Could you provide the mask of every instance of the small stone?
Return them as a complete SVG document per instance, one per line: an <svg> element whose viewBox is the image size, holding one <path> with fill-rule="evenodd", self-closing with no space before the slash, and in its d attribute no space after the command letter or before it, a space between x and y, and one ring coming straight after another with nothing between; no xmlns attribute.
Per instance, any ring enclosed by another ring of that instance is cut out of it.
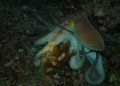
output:
<svg viewBox="0 0 120 86"><path fill-rule="evenodd" d="M48 67L47 72L52 72L53 70L53 68L49 68Z"/></svg>
<svg viewBox="0 0 120 86"><path fill-rule="evenodd" d="M53 77L56 79L60 78L60 77L57 72Z"/></svg>
<svg viewBox="0 0 120 86"><path fill-rule="evenodd" d="M26 33L29 34L30 34L30 30L26 30Z"/></svg>
<svg viewBox="0 0 120 86"><path fill-rule="evenodd" d="M20 54L21 53L23 52L23 49L20 49L18 50Z"/></svg>

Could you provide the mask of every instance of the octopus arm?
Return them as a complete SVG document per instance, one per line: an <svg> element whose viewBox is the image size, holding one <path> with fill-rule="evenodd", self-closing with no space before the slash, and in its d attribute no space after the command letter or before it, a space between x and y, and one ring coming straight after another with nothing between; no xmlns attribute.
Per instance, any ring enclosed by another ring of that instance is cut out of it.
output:
<svg viewBox="0 0 120 86"><path fill-rule="evenodd" d="M79 53L79 49L81 49L81 46L75 38L73 43L72 41L71 47L72 46L73 47L74 45L74 48L77 52L75 56L71 57L71 59L69 63L70 67L75 70L76 70L80 69L83 65L85 61L85 55L84 53L80 59Z"/></svg>
<svg viewBox="0 0 120 86"><path fill-rule="evenodd" d="M99 58L98 61L93 70L93 73L91 69L91 68L86 72L85 77L85 78L88 83L96 85L101 83L101 81L102 83L105 78L105 72L103 67L102 58L100 54L98 54ZM89 52L91 53L87 53L86 55L91 64L93 64L95 62L96 58L96 52ZM86 48L85 49L85 52L88 52L91 51Z"/></svg>
<svg viewBox="0 0 120 86"><path fill-rule="evenodd" d="M43 57L43 55L44 55L49 52L49 50L51 45L57 45L60 44L62 41L67 39L67 40L70 40L70 43L73 38L72 38L72 35L69 32L66 31L63 31L63 33L59 34L59 31L57 33L56 32L54 32L55 33L55 36L54 37L52 35L50 35L45 38L45 40L47 40L48 41L48 44L40 51L36 55L35 58L40 58L41 59L41 57ZM37 42L40 43L42 41L42 39L44 40L44 39L43 39L44 37L37 41L35 44L36 44ZM74 47L71 47L72 50ZM38 41L39 41L39 42Z"/></svg>
<svg viewBox="0 0 120 86"><path fill-rule="evenodd" d="M46 25L48 30L50 31L54 30L51 28L51 24L45 20L41 17L34 13L32 14L45 25Z"/></svg>
<svg viewBox="0 0 120 86"><path fill-rule="evenodd" d="M51 32L45 36L36 41L31 47L32 50L35 51L35 48L48 42L55 36L57 35L58 29L55 29L55 30Z"/></svg>
<svg viewBox="0 0 120 86"><path fill-rule="evenodd" d="M35 55L35 54L31 49L23 40L18 34L19 33L15 32L14 33L19 39L27 50L31 55L33 58Z"/></svg>

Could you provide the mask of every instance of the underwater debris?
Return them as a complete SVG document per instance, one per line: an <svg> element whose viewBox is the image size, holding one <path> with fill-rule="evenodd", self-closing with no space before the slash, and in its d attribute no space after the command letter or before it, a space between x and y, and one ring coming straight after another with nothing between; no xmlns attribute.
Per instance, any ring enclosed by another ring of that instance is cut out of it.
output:
<svg viewBox="0 0 120 86"><path fill-rule="evenodd" d="M64 40L60 45L51 45L50 49L50 53L41 59L41 66L44 71L48 70L47 71L47 73L51 72L52 71L61 70L62 66L63 68L64 66L69 64L70 57L74 55L75 55L74 51L69 51L70 43L68 40Z"/></svg>

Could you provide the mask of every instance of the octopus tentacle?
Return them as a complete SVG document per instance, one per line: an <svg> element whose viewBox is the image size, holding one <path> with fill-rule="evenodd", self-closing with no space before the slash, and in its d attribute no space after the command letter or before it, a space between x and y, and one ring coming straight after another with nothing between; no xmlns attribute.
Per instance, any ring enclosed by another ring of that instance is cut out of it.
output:
<svg viewBox="0 0 120 86"><path fill-rule="evenodd" d="M48 30L51 31L54 29L52 27L51 29L51 24L45 20L41 17L34 13L31 13L44 24L46 25Z"/></svg>
<svg viewBox="0 0 120 86"><path fill-rule="evenodd" d="M76 51L78 52L76 54L75 56L71 57L71 59L69 63L70 67L75 70L77 70L80 69L82 67L85 61L85 54L82 55L82 58L80 58L80 56L79 56L79 49L81 49L81 45L77 41L74 41L73 44L71 46L75 45L74 47L75 47ZM75 39L76 40L76 39Z"/></svg>
<svg viewBox="0 0 120 86"><path fill-rule="evenodd" d="M40 58L41 59L41 54L43 56L44 53L47 53L49 51L50 47L52 45L54 44L54 45L57 45L60 44L61 42L66 39L71 41L73 38L71 38L72 37L72 35L68 35L69 34L69 32L65 31L63 33L65 34L62 34L62 35L57 33L57 35L56 36L54 36L54 38L51 37L50 35L50 39L46 38L46 40L48 40L48 44L44 48L36 54L35 58ZM73 49L74 47L70 48ZM43 39L43 38L42 38ZM51 38L52 38L52 39ZM71 38L71 39L70 38ZM50 40L51 39L51 40ZM40 40L39 40L40 41ZM72 43L72 42L71 42Z"/></svg>
<svg viewBox="0 0 120 86"><path fill-rule="evenodd" d="M19 39L27 50L31 55L33 58L35 55L35 54L31 49L23 40L18 34L18 33L14 31L14 33Z"/></svg>
<svg viewBox="0 0 120 86"><path fill-rule="evenodd" d="M32 48L34 48L48 42L58 34L56 33L60 30L56 29L55 30L51 32L45 36L36 41L31 47Z"/></svg>
<svg viewBox="0 0 120 86"><path fill-rule="evenodd" d="M98 54L99 58L97 63L94 68L92 73L94 74L91 74L91 70L92 72L91 68L86 72L85 77L86 81L91 84L100 84L105 78L105 72L103 67L102 58L100 54ZM96 52L89 52L91 53L87 53L86 55L91 64L93 64L96 59ZM85 52L88 52L91 51L86 48L85 49Z"/></svg>

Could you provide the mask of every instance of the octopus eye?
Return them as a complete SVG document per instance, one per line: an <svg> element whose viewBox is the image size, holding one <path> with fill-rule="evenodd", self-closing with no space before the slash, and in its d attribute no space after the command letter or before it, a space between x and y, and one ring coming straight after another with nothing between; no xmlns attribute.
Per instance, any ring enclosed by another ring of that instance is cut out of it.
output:
<svg viewBox="0 0 120 86"><path fill-rule="evenodd" d="M66 24L71 27L72 25L73 27L73 22L69 20L68 20Z"/></svg>
<svg viewBox="0 0 120 86"><path fill-rule="evenodd" d="M76 12L75 15L75 17L78 17L80 15L79 12Z"/></svg>

